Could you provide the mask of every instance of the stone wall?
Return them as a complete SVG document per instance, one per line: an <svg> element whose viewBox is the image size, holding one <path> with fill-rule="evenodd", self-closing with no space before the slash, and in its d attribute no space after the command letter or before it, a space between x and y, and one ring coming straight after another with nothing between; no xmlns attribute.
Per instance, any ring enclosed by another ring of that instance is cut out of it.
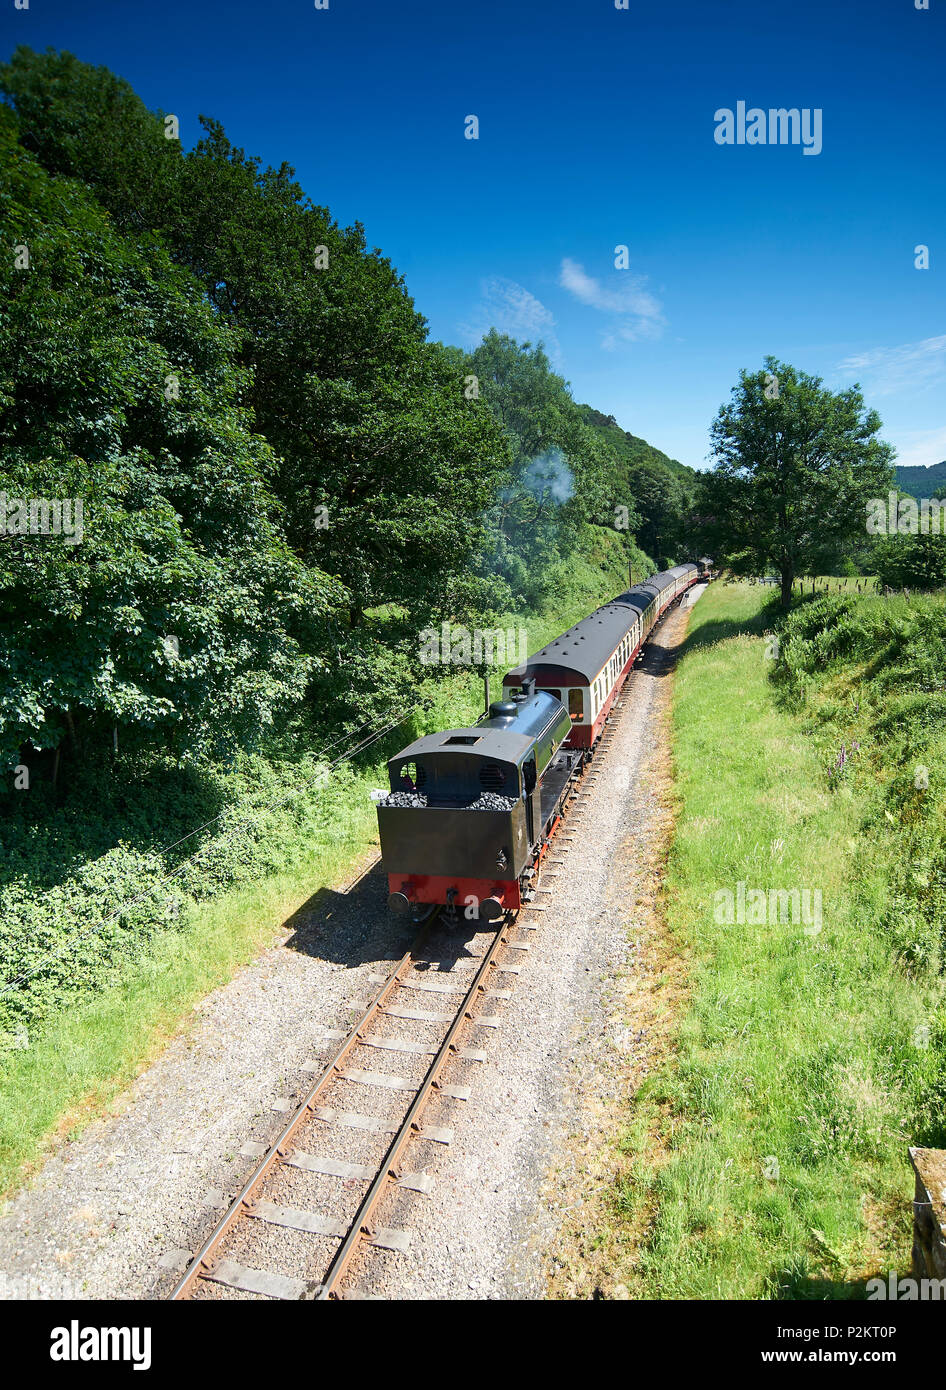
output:
<svg viewBox="0 0 946 1390"><path fill-rule="evenodd" d="M916 1186L914 1204L914 1236L912 1254L912 1269L915 1278L946 1278L946 1150L937 1149L909 1148L909 1156L916 1175Z"/></svg>

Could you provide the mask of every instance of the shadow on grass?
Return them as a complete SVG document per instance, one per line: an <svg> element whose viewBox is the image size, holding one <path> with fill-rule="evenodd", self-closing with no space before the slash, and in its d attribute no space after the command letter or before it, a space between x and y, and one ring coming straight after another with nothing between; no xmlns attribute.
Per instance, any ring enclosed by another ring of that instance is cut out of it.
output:
<svg viewBox="0 0 946 1390"><path fill-rule="evenodd" d="M810 1273L804 1261L800 1260L784 1268L775 1270L771 1277L772 1297L777 1301L863 1301L867 1299L867 1278L851 1280L831 1279ZM887 1278L886 1274L879 1277Z"/></svg>
<svg viewBox="0 0 946 1390"><path fill-rule="evenodd" d="M743 620L719 619L709 621L692 630L687 636L683 644L683 652L706 648L741 635L761 635L767 631L772 631L785 613L777 601L767 603L756 615Z"/></svg>

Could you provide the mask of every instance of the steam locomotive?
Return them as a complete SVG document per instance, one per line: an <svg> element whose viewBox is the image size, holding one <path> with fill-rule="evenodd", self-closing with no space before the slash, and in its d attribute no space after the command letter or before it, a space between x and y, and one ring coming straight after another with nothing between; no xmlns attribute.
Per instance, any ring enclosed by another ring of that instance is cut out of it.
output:
<svg viewBox="0 0 946 1390"><path fill-rule="evenodd" d="M399 752L388 764L390 791L377 805L383 865L388 878L390 908L403 913L423 911L425 905L443 905L452 919L462 907L467 918L494 921L532 899L542 861L563 813L565 804L601 736L611 710L643 644L659 619L691 586L711 574L712 562L705 559L651 576L586 617L503 677L503 696L471 727L426 735Z"/></svg>

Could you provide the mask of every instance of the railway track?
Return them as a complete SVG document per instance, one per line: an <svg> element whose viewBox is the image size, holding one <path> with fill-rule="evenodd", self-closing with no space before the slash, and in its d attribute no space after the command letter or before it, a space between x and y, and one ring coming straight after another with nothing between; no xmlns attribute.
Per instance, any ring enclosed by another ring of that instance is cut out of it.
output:
<svg viewBox="0 0 946 1390"><path fill-rule="evenodd" d="M514 920L495 930L481 956L469 956L455 946L439 923L428 923L320 1069L319 1074L187 1268L170 1296L174 1299L213 1297L226 1293L296 1299L326 1299L343 1295L348 1268L365 1245L397 1250L407 1248L409 1233L378 1224L379 1211L392 1187L430 1191L430 1179L423 1170L425 1146L452 1142L452 1129L425 1121L426 1113L436 1101L468 1099L470 1087L450 1082L446 1074L456 1060L475 1062L485 1059L485 1051L464 1045L465 1035L500 1024L487 1010L491 1002L507 996L497 985L499 977L519 971L507 958L526 950L528 944L515 938ZM297 1254L307 1246L313 1260L326 1256L326 1243L334 1244L318 1280L253 1265L230 1254L235 1244L240 1254L259 1242L249 1228L258 1223L311 1238L295 1244ZM286 1177L299 1198L315 1205L296 1206L277 1199ZM348 1109L352 1093L360 1090L377 1094L359 1110ZM397 1071L388 1070L395 1057L401 1064Z"/></svg>
<svg viewBox="0 0 946 1390"><path fill-rule="evenodd" d="M349 1031L326 1034L330 1055L309 1065L317 1075L271 1144L251 1146L258 1163L188 1264L170 1295L171 1300L253 1299L312 1300L369 1297L371 1250L405 1251L411 1231L384 1223L395 1193L431 1191L433 1179L425 1170L432 1146L450 1145L454 1136L448 1120L471 1094L470 1074L488 1055L482 1045L502 1021L499 1013L531 944L525 935L538 928L529 915L546 911L540 877L528 902L497 929L479 930L467 945L439 913L424 923L416 939L388 976L371 976L378 988ZM627 698L626 684L590 763L574 784L544 864L561 864L581 819L583 803L595 786Z"/></svg>

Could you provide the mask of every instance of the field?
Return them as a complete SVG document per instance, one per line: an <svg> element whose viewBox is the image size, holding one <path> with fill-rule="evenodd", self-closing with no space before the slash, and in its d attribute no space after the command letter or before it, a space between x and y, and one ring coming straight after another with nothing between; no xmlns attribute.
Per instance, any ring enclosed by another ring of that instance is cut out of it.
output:
<svg viewBox="0 0 946 1390"><path fill-rule="evenodd" d="M853 614L841 620L830 614L826 631L848 628L850 640L807 653L797 625L776 649L768 635L779 620L770 595L760 586L715 584L697 606L677 677L673 731L679 813L664 895L671 946L689 961L690 1002L678 1023L671 1056L623 1107L618 1180L604 1225L620 1240L622 1230L640 1232L617 1271L635 1298L863 1298L866 1278L910 1263L912 1181L906 1146L943 1142L944 1037L940 939L933 941L922 899L937 873L916 859L916 815L896 758L904 723L897 674L916 643L894 641L893 630L912 621L942 630L942 611L932 599L914 605L911 619L902 600L852 599ZM802 912L787 913L769 890L799 890ZM933 781L925 815L938 823L942 790ZM904 859L917 894L904 896Z"/></svg>

